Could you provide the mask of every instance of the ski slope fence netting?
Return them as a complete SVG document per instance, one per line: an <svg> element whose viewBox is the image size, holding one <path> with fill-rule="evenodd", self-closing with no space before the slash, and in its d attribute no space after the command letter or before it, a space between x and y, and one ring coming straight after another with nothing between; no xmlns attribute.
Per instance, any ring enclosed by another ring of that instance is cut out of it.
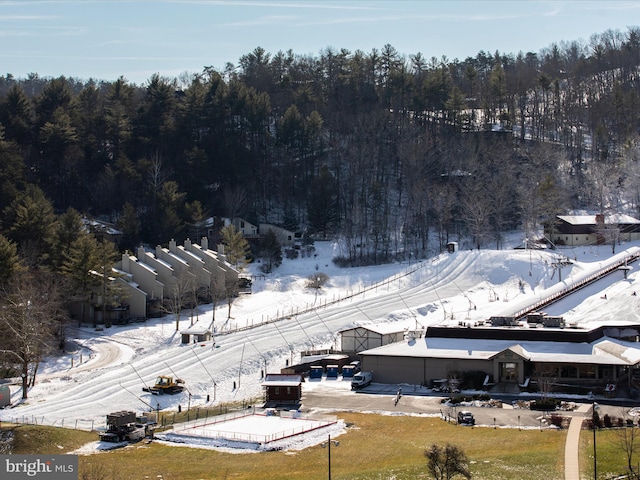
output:
<svg viewBox="0 0 640 480"><path fill-rule="evenodd" d="M14 424L31 425L36 425L57 427L88 431L92 431L98 427L94 420L82 419L72 419L65 421L66 419L49 421L46 416L36 416L34 415L28 416L23 415L19 416L4 418L0 423L0 427L2 422Z"/></svg>
<svg viewBox="0 0 640 480"><path fill-rule="evenodd" d="M429 261L421 261L410 265L402 272L400 272L391 277L379 282L375 282L368 286L359 286L356 290L350 289L342 296L334 297L331 299L318 299L318 303L308 304L304 306L291 307L290 311L282 310L278 310L274 316L264 316L258 320L250 319L245 319L245 325L241 325L236 322L232 322L228 319L223 325L214 327L214 334L219 335L223 335L250 330L259 326L282 321L317 311L332 305L336 305L359 296L363 296L368 292L384 288L390 289L393 283L398 282L403 278L407 277L422 269L436 264L446 258L441 255Z"/></svg>

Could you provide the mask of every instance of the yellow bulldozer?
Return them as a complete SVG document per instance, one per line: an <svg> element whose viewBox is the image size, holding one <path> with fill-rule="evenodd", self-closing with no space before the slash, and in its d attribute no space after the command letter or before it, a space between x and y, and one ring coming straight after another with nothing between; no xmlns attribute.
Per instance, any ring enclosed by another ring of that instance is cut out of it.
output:
<svg viewBox="0 0 640 480"><path fill-rule="evenodd" d="M143 387L143 391L149 392L155 395L164 394L176 394L182 392L185 388L184 384L184 380L177 378L174 381L174 377L161 375L156 378L155 384L151 387Z"/></svg>

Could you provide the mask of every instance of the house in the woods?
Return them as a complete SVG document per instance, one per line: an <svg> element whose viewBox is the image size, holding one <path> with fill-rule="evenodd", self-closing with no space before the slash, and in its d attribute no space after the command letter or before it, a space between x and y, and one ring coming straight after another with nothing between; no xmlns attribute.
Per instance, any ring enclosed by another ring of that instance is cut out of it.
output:
<svg viewBox="0 0 640 480"><path fill-rule="evenodd" d="M259 226L258 231L261 237L265 237L269 231L273 232L279 243L283 247L293 247L295 243L295 233L284 228L280 227L270 224L265 223L261 223Z"/></svg>
<svg viewBox="0 0 640 480"><path fill-rule="evenodd" d="M599 214L595 215L558 215L554 224L546 228L545 235L554 244L560 246L578 246L608 244L626 241L640 240L640 220L624 214L606 215Z"/></svg>
<svg viewBox="0 0 640 480"><path fill-rule="evenodd" d="M215 244L220 244L222 237L220 231L224 228L231 225L235 227L236 231L241 233L246 241L251 244L256 244L262 239L272 230L281 246L286 247L294 247L296 238L295 233L284 228L271 224L265 223L261 223L257 226L242 218L236 217L237 218L212 217L206 223L207 237L210 243ZM221 251L219 246L218 250Z"/></svg>
<svg viewBox="0 0 640 480"><path fill-rule="evenodd" d="M244 219L240 218L234 218L229 222L235 227L236 231L240 232L246 240L250 243L254 242L260 238L258 226L252 224Z"/></svg>

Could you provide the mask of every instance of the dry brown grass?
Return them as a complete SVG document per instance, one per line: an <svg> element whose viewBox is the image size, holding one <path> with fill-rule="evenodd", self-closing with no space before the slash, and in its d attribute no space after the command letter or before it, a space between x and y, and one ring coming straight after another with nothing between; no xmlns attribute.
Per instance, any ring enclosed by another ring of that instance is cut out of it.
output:
<svg viewBox="0 0 640 480"><path fill-rule="evenodd" d="M548 431L459 427L431 417L389 416L355 413L341 413L337 415L349 425L347 433L339 437L340 446L332 448L332 476L333 480L404 479L429 478L423 453L426 447L433 443L452 443L461 447L469 458L474 479L498 479L559 480L563 478L564 446L566 431ZM301 451L284 451L236 454L152 443L148 445L140 443L123 449L81 457L80 470L87 480L129 480L146 478L170 480L226 479L277 480L318 480L327 478L328 451L318 445Z"/></svg>

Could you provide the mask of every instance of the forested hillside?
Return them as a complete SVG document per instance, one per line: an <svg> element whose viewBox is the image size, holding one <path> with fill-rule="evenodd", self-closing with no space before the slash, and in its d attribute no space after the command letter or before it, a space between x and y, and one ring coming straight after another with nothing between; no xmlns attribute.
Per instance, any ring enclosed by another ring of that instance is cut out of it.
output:
<svg viewBox="0 0 640 480"><path fill-rule="evenodd" d="M594 34L588 42L562 42L534 52L505 53L480 51L475 57L462 60L399 54L390 44L369 52L326 49L316 56L256 49L221 71L205 66L201 72L168 79L155 75L143 85L130 84L126 79L100 80L4 76L0 81L0 193L2 244L14 244L16 255L60 266L66 262L52 251L69 251L76 211L114 222L124 234L121 250L143 242L153 245L186 238L209 215L240 216L256 224L265 221L318 237L339 236L345 240L345 256L353 263L383 262L404 255L426 256L428 237L436 232L441 245L463 233L480 246L499 246L501 231L522 226L528 230L573 207L639 214L640 204L640 27Z"/></svg>

